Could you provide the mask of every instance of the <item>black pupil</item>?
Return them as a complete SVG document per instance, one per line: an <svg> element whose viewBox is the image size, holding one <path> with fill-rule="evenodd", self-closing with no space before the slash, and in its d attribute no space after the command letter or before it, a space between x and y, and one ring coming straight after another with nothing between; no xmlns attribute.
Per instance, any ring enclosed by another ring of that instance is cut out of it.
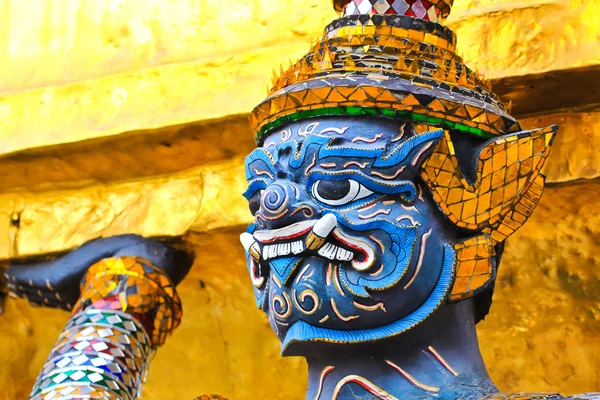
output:
<svg viewBox="0 0 600 400"><path fill-rule="evenodd" d="M349 193L350 189L350 182L347 180L320 180L318 184L316 189L317 193L321 198L329 200L338 200L342 199Z"/></svg>
<svg viewBox="0 0 600 400"><path fill-rule="evenodd" d="M259 190L250 198L248 202L250 211L252 215L255 215L258 210L260 206L261 192L263 192Z"/></svg>

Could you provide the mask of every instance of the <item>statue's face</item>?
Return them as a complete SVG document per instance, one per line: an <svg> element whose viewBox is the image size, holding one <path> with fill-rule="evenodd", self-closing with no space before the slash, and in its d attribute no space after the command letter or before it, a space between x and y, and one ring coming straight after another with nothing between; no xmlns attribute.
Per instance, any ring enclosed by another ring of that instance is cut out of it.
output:
<svg viewBox="0 0 600 400"><path fill-rule="evenodd" d="M268 314L271 326L283 343L284 350L292 343L314 341L352 343L376 340L402 333L428 316L444 299L451 284L454 253L450 244L456 238L418 177L419 168L433 150L442 133L438 131L416 134L400 122L373 118L358 117L341 119L329 118L293 123L268 136L262 148L255 149L246 159L247 190L244 195L256 220L242 236L258 306Z"/></svg>

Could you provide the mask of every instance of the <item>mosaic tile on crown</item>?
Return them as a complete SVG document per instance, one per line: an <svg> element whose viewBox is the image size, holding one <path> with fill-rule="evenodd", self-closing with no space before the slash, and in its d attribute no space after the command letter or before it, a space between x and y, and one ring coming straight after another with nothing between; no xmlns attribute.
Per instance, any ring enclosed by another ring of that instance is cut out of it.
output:
<svg viewBox="0 0 600 400"><path fill-rule="evenodd" d="M404 15L423 19L436 22L438 19L438 10L433 3L426 0L350 0L344 9L342 16L355 15L375 14L382 15Z"/></svg>

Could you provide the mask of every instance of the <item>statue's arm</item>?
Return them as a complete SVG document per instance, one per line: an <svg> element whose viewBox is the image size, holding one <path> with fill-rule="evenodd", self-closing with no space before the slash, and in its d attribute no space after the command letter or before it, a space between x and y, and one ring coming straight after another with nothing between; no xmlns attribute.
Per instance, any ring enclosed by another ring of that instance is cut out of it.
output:
<svg viewBox="0 0 600 400"><path fill-rule="evenodd" d="M121 399L138 399L153 354L179 324L181 319L181 304L175 288L189 270L192 261L186 253L165 244L133 235L126 235L92 241L58 259L41 263L13 266L6 273L10 293L14 296L26 297L30 302L72 310L72 316L51 352L33 388L30 399L64 398Z"/></svg>

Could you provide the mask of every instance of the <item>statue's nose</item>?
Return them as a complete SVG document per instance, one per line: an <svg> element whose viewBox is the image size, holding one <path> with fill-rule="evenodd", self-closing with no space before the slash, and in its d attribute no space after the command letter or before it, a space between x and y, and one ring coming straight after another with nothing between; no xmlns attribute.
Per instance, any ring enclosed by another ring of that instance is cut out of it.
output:
<svg viewBox="0 0 600 400"><path fill-rule="evenodd" d="M264 229L276 229L304 220L309 219L318 218L316 205L309 199L304 190L295 183L289 182L276 182L268 186L262 193L259 210L256 214L258 225Z"/></svg>
<svg viewBox="0 0 600 400"><path fill-rule="evenodd" d="M272 216L277 215L281 213L286 211L286 208L289 202L289 197L285 187L280 184L272 184L264 191L261 200L261 208L267 213L272 214Z"/></svg>

